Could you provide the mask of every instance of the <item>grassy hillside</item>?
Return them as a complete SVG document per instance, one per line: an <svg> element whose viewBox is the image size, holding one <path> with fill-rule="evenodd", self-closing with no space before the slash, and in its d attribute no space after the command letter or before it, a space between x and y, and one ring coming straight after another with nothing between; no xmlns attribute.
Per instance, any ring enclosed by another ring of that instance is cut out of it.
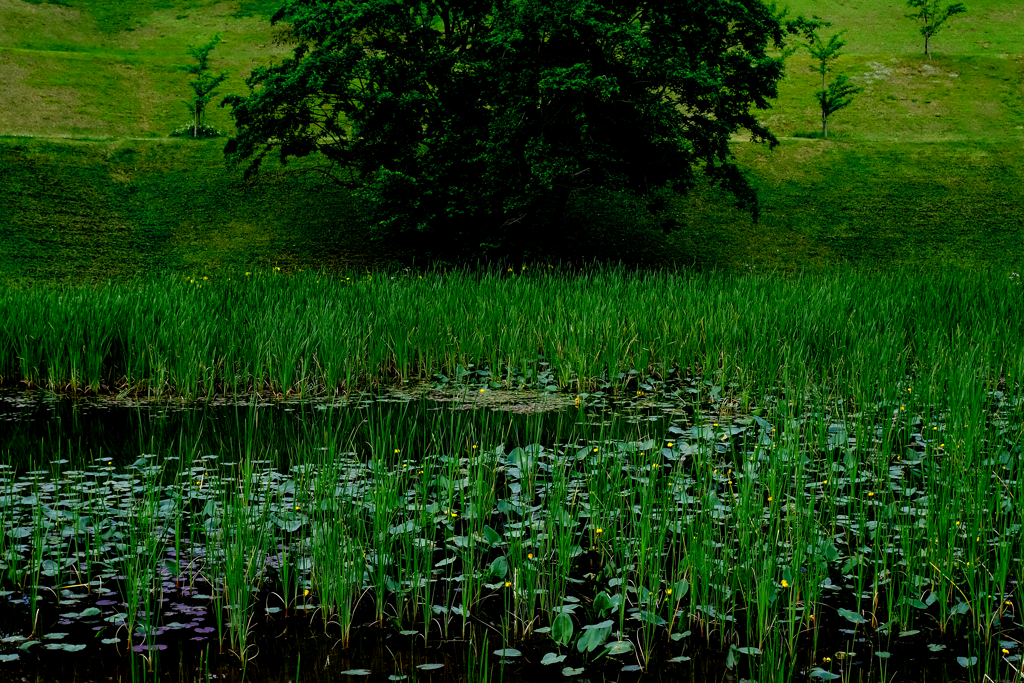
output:
<svg viewBox="0 0 1024 683"><path fill-rule="evenodd" d="M220 160L221 141L168 140L167 133L186 122L187 75L176 67L190 61L185 49L220 32L224 41L212 52L212 68L230 74L220 93L245 92L244 77L253 66L286 56L267 20L281 0L66 0L59 2L0 0L0 183L0 268L9 277L132 272L138 268L261 263L341 264L366 251L356 204L342 192L300 177L280 178L246 189ZM953 17L933 41L934 59L925 59L922 39L901 0L791 0L789 13L820 16L846 32L847 47L836 67L866 89L850 107L831 118L829 140L816 139L821 125L813 96L817 79L805 54L791 56L776 106L762 115L784 142L774 153L736 138L735 151L759 185L765 212L758 226L714 189L698 193L674 207L681 229L665 237L659 229L633 230L640 217L622 206L591 204L583 246L599 253L725 266L793 267L845 262L1016 269L1022 260L1024 135L1024 3L972 0L965 15ZM229 134L233 130L227 110L212 108L207 122Z"/></svg>

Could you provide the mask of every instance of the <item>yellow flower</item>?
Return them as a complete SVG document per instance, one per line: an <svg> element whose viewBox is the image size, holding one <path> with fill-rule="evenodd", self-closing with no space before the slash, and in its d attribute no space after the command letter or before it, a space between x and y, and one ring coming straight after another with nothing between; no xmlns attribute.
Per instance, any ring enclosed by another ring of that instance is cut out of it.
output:
<svg viewBox="0 0 1024 683"><path fill-rule="evenodd" d="M769 501L767 502L771 502L773 499L772 495L771 497L770 495L767 500Z"/></svg>
<svg viewBox="0 0 1024 683"><path fill-rule="evenodd" d="M782 587L784 588L788 588L789 586L789 584L787 580L783 579L781 583Z"/></svg>
<svg viewBox="0 0 1024 683"><path fill-rule="evenodd" d="M596 534L600 534L603 533L603 529L601 528L597 528L595 531Z"/></svg>
<svg viewBox="0 0 1024 683"><path fill-rule="evenodd" d="M870 497L874 496L874 492L868 492L868 496Z"/></svg>
<svg viewBox="0 0 1024 683"><path fill-rule="evenodd" d="M1003 654L1009 654L1009 650L1006 648L1002 648L1002 650L1001 650Z"/></svg>
<svg viewBox="0 0 1024 683"><path fill-rule="evenodd" d="M480 393L484 393L486 389L482 388L480 389Z"/></svg>
<svg viewBox="0 0 1024 683"><path fill-rule="evenodd" d="M510 587L512 585L510 581L506 581L505 583L505 587Z"/></svg>
<svg viewBox="0 0 1024 683"><path fill-rule="evenodd" d="M666 590L666 595L671 595L673 589L669 588L667 589Z"/></svg>
<svg viewBox="0 0 1024 683"><path fill-rule="evenodd" d="M825 657L823 660L824 663L829 663L833 660L829 657Z"/></svg>
<svg viewBox="0 0 1024 683"><path fill-rule="evenodd" d="M533 559L533 554L531 553L530 552L527 556L528 559Z"/></svg>
<svg viewBox="0 0 1024 683"><path fill-rule="evenodd" d="M667 443L667 447L672 448L674 444L671 441Z"/></svg>

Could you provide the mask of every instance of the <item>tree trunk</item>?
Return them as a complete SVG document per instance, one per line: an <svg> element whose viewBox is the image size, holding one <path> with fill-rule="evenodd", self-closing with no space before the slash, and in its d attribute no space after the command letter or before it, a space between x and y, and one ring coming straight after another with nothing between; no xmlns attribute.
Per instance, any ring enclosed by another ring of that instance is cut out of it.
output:
<svg viewBox="0 0 1024 683"><path fill-rule="evenodd" d="M198 130L200 118L201 106L200 102L196 102L194 112L194 125L193 136L194 138L198 137Z"/></svg>
<svg viewBox="0 0 1024 683"><path fill-rule="evenodd" d="M929 60L931 59L930 46L930 36L925 35L925 47L926 55Z"/></svg>
<svg viewBox="0 0 1024 683"><path fill-rule="evenodd" d="M822 133L823 131L823 139L827 139L828 130L827 125L827 117L823 116L822 120L823 126Z"/></svg>

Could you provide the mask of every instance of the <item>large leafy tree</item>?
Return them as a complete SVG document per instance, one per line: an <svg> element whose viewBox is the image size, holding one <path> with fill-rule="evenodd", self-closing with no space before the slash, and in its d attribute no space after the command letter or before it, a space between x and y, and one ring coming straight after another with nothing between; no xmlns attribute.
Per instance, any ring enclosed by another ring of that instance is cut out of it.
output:
<svg viewBox="0 0 1024 683"><path fill-rule="evenodd" d="M419 234L476 249L481 245L514 248L541 238L540 230L555 227L573 191L598 190L656 197L689 190L702 174L722 183L757 217L757 196L730 154L730 137L741 132L772 147L778 142L754 112L768 108L782 76L786 35L804 27L803 20L787 21L760 0L292 0L272 20L288 22L296 45L293 58L253 71L247 81L251 94L226 98L239 131L225 149L230 160L247 163L247 174L255 173L269 154L280 158L316 156L319 170L362 191L374 209L375 223L387 236Z"/></svg>

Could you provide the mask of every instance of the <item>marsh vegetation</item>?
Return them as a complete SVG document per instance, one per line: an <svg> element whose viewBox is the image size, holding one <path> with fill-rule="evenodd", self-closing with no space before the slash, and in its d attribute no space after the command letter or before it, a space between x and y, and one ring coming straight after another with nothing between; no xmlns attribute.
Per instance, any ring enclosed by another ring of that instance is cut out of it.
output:
<svg viewBox="0 0 1024 683"><path fill-rule="evenodd" d="M5 381L51 390L121 395L120 438L87 423L114 415L91 403L41 408L23 392L8 394L0 498L5 667L29 667L50 649L143 678L170 671L181 677L298 675L329 681L342 674L439 680L530 679L542 671L580 680L621 676L702 680L728 671L747 680L836 679L1012 680L1018 664L1022 431L1020 286L1015 278L844 274L785 278L592 272L581 275L533 266L496 274L447 273L352 276L264 273L148 280L99 287L6 289L3 298L9 333L1 348Z"/></svg>

